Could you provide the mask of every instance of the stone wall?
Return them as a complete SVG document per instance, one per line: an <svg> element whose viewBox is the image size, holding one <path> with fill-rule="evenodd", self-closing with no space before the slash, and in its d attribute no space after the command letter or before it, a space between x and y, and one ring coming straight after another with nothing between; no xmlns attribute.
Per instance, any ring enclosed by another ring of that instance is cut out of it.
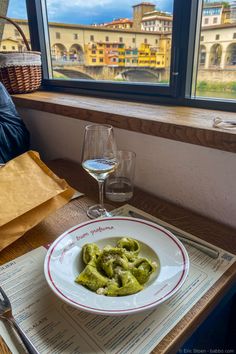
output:
<svg viewBox="0 0 236 354"><path fill-rule="evenodd" d="M198 81L203 81L220 83L225 82L225 83L230 82L236 82L236 66L234 67L231 68L233 69L222 69L218 68L214 69L202 69L198 71Z"/></svg>
<svg viewBox="0 0 236 354"><path fill-rule="evenodd" d="M127 67L97 66L86 66L82 65L72 66L63 65L56 67L55 66L54 70L71 78L81 78L81 73L85 74L89 77L95 80L111 80L122 79L121 75L126 72L130 70L145 71L151 73L156 77L157 77L158 81L169 81L169 70L163 69L150 68L150 67L144 68L146 67L139 68L131 66L132 67ZM78 77L75 77L77 73Z"/></svg>

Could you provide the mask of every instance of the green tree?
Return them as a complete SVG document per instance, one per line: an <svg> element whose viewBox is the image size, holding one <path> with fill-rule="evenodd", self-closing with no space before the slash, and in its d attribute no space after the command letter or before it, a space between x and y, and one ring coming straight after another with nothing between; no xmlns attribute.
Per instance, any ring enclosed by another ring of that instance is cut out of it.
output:
<svg viewBox="0 0 236 354"><path fill-rule="evenodd" d="M206 81L201 81L197 83L197 88L200 92L201 91L207 90L208 84Z"/></svg>
<svg viewBox="0 0 236 354"><path fill-rule="evenodd" d="M227 1L223 1L222 4L224 8L229 8L230 6L229 2Z"/></svg>

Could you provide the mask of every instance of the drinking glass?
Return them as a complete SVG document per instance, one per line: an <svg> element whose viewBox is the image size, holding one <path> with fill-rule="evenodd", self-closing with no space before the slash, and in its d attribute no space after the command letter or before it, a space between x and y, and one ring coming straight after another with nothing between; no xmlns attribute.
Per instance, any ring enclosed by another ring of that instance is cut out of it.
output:
<svg viewBox="0 0 236 354"><path fill-rule="evenodd" d="M113 127L109 125L94 125L89 125L85 127L83 146L82 153L82 167L94 178L98 181L99 191L99 204L90 207L87 211L87 215L91 218L96 218L102 216L110 216L104 206L104 182L108 175L114 171L117 165L116 149L116 145L114 135Z"/></svg>
<svg viewBox="0 0 236 354"><path fill-rule="evenodd" d="M118 165L114 172L107 177L105 184L105 195L107 199L112 201L119 202L123 202L127 201L133 197L133 184L135 168L135 162L136 156L135 152L131 151L126 151L118 150L117 155Z"/></svg>

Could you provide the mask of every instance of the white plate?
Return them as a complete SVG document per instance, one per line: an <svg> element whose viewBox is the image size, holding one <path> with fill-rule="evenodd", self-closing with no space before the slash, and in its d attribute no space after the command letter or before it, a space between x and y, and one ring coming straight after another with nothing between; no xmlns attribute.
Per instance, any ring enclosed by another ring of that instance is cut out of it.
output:
<svg viewBox="0 0 236 354"><path fill-rule="evenodd" d="M189 260L187 252L183 245L173 234L162 227L148 221L125 217L113 217L109 218L97 219L80 224L70 229L57 238L50 247L45 258L44 269L46 279L50 287L56 295L67 303L79 309L93 313L107 315L118 315L135 313L155 307L168 299L180 289L186 279L189 268ZM141 244L141 255L149 258L154 261L160 261L160 271L153 274L143 290L133 295L117 297L111 297L99 295L80 285L74 281L76 277L84 268L81 257L81 250L84 244L89 243L96 243L101 248L108 244L115 245L116 241L122 237L130 237L138 240Z"/></svg>

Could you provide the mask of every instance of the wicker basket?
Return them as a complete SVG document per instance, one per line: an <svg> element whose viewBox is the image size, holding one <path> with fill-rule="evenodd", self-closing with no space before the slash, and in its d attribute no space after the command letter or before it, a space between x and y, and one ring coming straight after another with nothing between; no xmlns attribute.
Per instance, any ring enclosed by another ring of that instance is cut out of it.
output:
<svg viewBox="0 0 236 354"><path fill-rule="evenodd" d="M0 15L0 18L4 19L8 21L14 25L20 33L22 37L26 47L28 51L24 52L0 52L0 80L4 85L10 94L23 93L33 92L39 88L41 84L42 77L41 54L42 53L38 52L30 51L30 47L24 34L21 28L15 22L8 18Z"/></svg>

